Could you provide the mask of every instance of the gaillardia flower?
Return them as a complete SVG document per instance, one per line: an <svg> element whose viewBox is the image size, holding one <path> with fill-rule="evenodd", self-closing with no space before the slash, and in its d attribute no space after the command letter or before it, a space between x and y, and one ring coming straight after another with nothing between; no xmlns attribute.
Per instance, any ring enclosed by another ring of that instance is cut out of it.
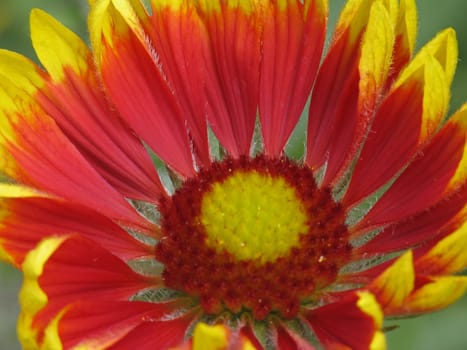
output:
<svg viewBox="0 0 467 350"><path fill-rule="evenodd" d="M413 55L417 22L414 0L349 0L343 8L328 50L323 54L328 6L326 0L152 0L150 10L137 0L90 0L89 26L91 50L81 39L44 12L35 9L31 15L31 38L42 68L17 53L0 50L0 167L10 181L0 184L0 257L24 271L18 333L24 349L219 349L385 349L384 318L418 315L444 307L463 295L467 287L467 196L467 104L445 119L457 57L455 32L448 28ZM311 95L307 116L306 151L302 158L291 157L287 144Z"/></svg>

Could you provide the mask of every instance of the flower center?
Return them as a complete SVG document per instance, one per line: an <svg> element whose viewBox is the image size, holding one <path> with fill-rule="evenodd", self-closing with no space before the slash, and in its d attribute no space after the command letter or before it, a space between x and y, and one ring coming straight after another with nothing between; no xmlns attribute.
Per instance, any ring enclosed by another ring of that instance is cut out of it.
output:
<svg viewBox="0 0 467 350"><path fill-rule="evenodd" d="M205 240L207 245L220 253L227 251L239 260L250 260L262 263L274 260L288 253L292 247L299 245L299 236L309 231L307 223L308 219L305 206L296 193L296 189L282 177L274 177L267 173L261 173L253 170L248 172L238 171L223 181L214 183L209 191L204 194L201 203L201 211L199 219L203 226L207 236Z"/></svg>
<svg viewBox="0 0 467 350"><path fill-rule="evenodd" d="M249 313L257 320L273 315L287 318L294 317L299 311L302 304L319 300L319 291L336 280L340 267L350 261L351 246L348 242L349 234L345 225L345 212L339 204L335 203L328 189L321 189L317 187L311 171L306 167L295 164L286 158L274 159L259 156L255 158L227 159L199 172L196 178L188 179L170 199L162 200L159 208L162 219L161 226L164 236L156 245L156 258L164 264L163 278L167 287L182 291L198 300L206 313L215 314L225 311L237 314Z"/></svg>

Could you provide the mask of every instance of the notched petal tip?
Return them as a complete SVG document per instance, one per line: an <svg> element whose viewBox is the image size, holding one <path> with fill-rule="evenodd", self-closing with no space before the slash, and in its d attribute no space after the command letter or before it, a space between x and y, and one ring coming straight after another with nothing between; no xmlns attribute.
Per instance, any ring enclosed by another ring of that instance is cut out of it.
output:
<svg viewBox="0 0 467 350"><path fill-rule="evenodd" d="M447 28L437 34L435 38L430 41L424 48L436 58L441 65L446 75L447 81L449 86L450 86L454 76L457 64L458 58L458 46L457 41L456 34L455 30L451 28Z"/></svg>
<svg viewBox="0 0 467 350"><path fill-rule="evenodd" d="M400 0L400 6L397 25L396 26L396 35L401 37L404 49L408 51L410 56L412 54L415 46L417 33L417 11L416 4L415 0Z"/></svg>
<svg viewBox="0 0 467 350"><path fill-rule="evenodd" d="M414 58L401 73L396 83L397 86L420 67L429 64L428 68L434 67L429 61L433 59L439 64L444 74L444 79L448 90L449 90L456 68L458 57L458 48L456 34L451 27L440 32L420 50Z"/></svg>

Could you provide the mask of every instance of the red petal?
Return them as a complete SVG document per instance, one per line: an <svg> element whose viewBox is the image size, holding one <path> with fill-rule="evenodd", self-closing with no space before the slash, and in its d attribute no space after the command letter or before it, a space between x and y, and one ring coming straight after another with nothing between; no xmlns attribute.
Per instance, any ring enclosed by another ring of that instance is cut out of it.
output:
<svg viewBox="0 0 467 350"><path fill-rule="evenodd" d="M205 23L210 39L211 53L207 60L208 74L207 78L208 118L212 129L221 143L233 157L249 154L255 124L259 92L260 50L261 42L261 34L260 30L263 24L263 14L260 9L262 5L255 2L226 2L218 0L214 0L200 6L209 8L203 8L201 17ZM249 7L248 11L243 7Z"/></svg>
<svg viewBox="0 0 467 350"><path fill-rule="evenodd" d="M417 245L422 244L435 238L443 236L453 231L453 227L459 224L455 218L465 206L467 199L467 185L464 186L444 197L433 206L404 221L388 226L367 244L358 249L363 254L378 254L391 252L409 248Z"/></svg>
<svg viewBox="0 0 467 350"><path fill-rule="evenodd" d="M357 226L359 228L393 222L409 217L432 205L441 199L451 179L455 172L462 157L466 140L465 131L454 123L448 123L433 139L429 144L420 151L419 155L407 168Z"/></svg>
<svg viewBox="0 0 467 350"><path fill-rule="evenodd" d="M75 233L85 236L103 246L112 253L125 260L150 255L151 248L142 244L134 239L117 225L107 218L91 210L81 206L45 198L17 198L2 200L0 206L5 214L2 218L0 233L3 247L15 258L15 263L19 266L22 262L27 252L34 248L39 241L46 237L58 234Z"/></svg>
<svg viewBox="0 0 467 350"><path fill-rule="evenodd" d="M298 336L288 332L285 328L279 327L277 331L277 337L278 349L285 350L315 350L315 348L308 343L298 337Z"/></svg>
<svg viewBox="0 0 467 350"><path fill-rule="evenodd" d="M209 54L209 38L192 2L188 1L183 1L178 4L162 5L152 2L153 14L145 28L150 37L158 56L162 71L179 103L186 121L189 134L193 142L194 152L200 165L207 167L210 163L206 115L206 93L205 89L206 81L206 58Z"/></svg>
<svg viewBox="0 0 467 350"><path fill-rule="evenodd" d="M361 298L361 294L354 294L344 300L329 304L314 310L311 310L306 317L319 339L326 349L339 349L368 350L381 326L382 319L381 312L370 293L364 292L365 295L370 295L373 303L367 311L358 303ZM368 313L373 311L375 314Z"/></svg>
<svg viewBox="0 0 467 350"><path fill-rule="evenodd" d="M369 134L358 160L348 189L343 200L346 205L350 205L370 194L391 179L413 155L418 145L423 107L423 88L418 80L409 84L403 85L393 91L382 103L377 112Z"/></svg>
<svg viewBox="0 0 467 350"><path fill-rule="evenodd" d="M327 16L326 10L320 1L308 1L307 6L297 1L287 1L285 5L274 3L270 5L270 20L265 23L263 38L259 107L260 117L265 153L270 156L279 156L298 121L311 90L319 63L324 42Z"/></svg>
<svg viewBox="0 0 467 350"><path fill-rule="evenodd" d="M86 75L80 76L69 70L65 70L66 78L62 83L50 83L47 89L43 90L38 96L39 102L57 123L66 135L84 156L109 183L125 195L131 198L142 199L149 201L157 201L164 191L151 160L143 146L128 127L123 124L118 115L112 111L107 102L107 98L102 92L95 78L96 72L90 67Z"/></svg>
<svg viewBox="0 0 467 350"><path fill-rule="evenodd" d="M129 333L121 340L113 346L108 349L111 350L125 350L129 349L152 350L167 350L182 343L186 334L187 329L193 320L189 317L184 317L171 320L152 322L147 322L142 324Z"/></svg>
<svg viewBox="0 0 467 350"><path fill-rule="evenodd" d="M337 142L344 129L353 133L357 124L358 91L358 64L359 52L358 47L347 47L348 33L344 33L330 49L321 67L313 90L309 113L309 123L307 137L307 162L314 170L325 164L327 154L332 142ZM348 136L342 142L347 144Z"/></svg>

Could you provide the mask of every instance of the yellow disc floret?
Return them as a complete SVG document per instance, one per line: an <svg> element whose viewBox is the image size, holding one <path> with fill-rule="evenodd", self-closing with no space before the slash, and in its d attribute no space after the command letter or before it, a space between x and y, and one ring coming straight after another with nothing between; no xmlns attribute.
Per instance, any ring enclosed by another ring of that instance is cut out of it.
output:
<svg viewBox="0 0 467 350"><path fill-rule="evenodd" d="M301 199L297 196L296 189L283 178L255 171L237 171L223 181L214 183L210 191L206 192L202 198L200 220L206 233L206 244L219 252L226 251L240 260L256 260L262 263L273 261L279 257L287 255L291 248L299 245L300 235L308 233L308 218L304 204Z"/></svg>

